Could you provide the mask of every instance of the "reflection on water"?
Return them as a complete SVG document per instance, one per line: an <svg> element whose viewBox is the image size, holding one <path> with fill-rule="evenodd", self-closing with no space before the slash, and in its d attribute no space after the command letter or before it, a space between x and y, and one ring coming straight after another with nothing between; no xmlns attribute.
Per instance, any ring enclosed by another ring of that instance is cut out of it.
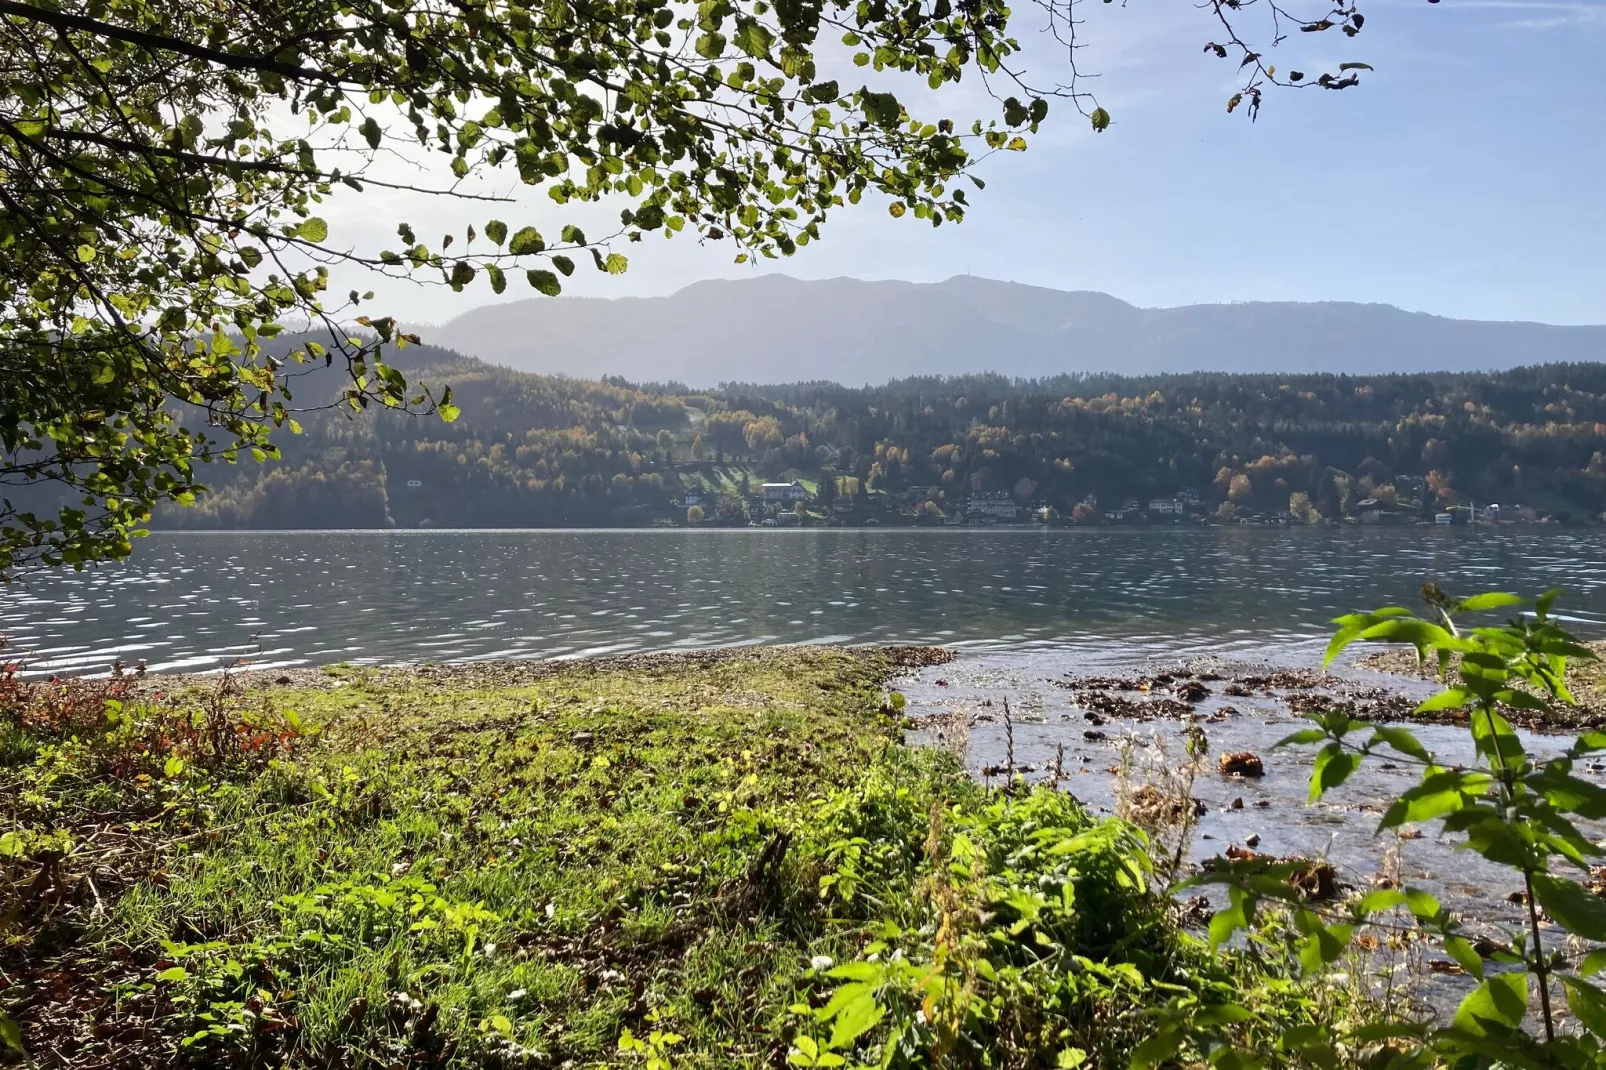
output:
<svg viewBox="0 0 1606 1070"><path fill-rule="evenodd" d="M103 671L114 658L147 660L156 671L205 670L250 653L256 665L569 656L769 643L928 642L989 649L1072 647L1169 656L1300 647L1327 633L1326 621L1343 610L1414 598L1419 583L1431 577L1452 590L1570 588L1566 605L1585 634L1606 631L1606 532L1591 530L1330 529L1257 530L1236 529L346 532L164 533L140 543L131 562L94 571L38 575L0 590L0 627L33 674Z"/></svg>

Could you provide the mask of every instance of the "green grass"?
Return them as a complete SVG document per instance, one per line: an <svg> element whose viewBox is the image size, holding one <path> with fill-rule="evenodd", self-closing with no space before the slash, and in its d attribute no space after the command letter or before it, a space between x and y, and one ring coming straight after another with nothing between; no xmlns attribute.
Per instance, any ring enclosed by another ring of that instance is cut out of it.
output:
<svg viewBox="0 0 1606 1070"><path fill-rule="evenodd" d="M755 469L745 465L733 464L715 466L709 460L709 467L708 471L685 472L679 475L685 489L699 488L717 495L741 496L741 478L745 473L749 479L750 494L757 494L765 479Z"/></svg>
<svg viewBox="0 0 1606 1070"><path fill-rule="evenodd" d="M1124 1059L1162 982L1202 977L1204 958L1145 880L1143 837L1128 825L1093 822L1067 794L1041 790L1006 799L967 781L946 753L905 748L884 691L897 666L888 651L793 650L540 668L319 674L305 686L219 692L214 685L124 704L111 723L43 719L14 704L0 740L12 822L5 876L25 902L0 956L0 1008L21 1023L28 1047L70 1064L131 1065L458 1066L592 1065L769 1066L815 1051L922 1065L965 1052L993 1052L976 1065L1050 1065L1067 1050ZM860 984L869 1002L829 999Z"/></svg>

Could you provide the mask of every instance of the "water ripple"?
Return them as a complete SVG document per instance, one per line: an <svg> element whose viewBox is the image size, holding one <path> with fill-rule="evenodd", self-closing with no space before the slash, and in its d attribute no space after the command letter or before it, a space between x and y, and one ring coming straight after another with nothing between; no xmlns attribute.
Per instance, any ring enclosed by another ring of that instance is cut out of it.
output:
<svg viewBox="0 0 1606 1070"><path fill-rule="evenodd" d="M134 558L120 566L36 576L0 590L0 628L31 676L102 671L115 659L145 658L154 670L206 670L249 656L277 664L545 657L779 643L937 642L988 650L1050 648L1120 649L1130 657L1298 647L1319 642L1336 613L1393 602L1413 602L1424 579L1463 592L1495 586L1529 592L1560 584L1570 589L1561 607L1581 633L1606 634L1606 533L1598 530L1325 529L1251 530L1233 529L349 532L164 533L141 542Z"/></svg>

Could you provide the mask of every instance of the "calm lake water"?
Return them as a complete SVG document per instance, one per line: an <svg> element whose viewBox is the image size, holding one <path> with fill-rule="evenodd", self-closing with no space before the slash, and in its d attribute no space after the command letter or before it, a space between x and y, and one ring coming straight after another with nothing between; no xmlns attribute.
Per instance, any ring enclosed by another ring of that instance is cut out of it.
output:
<svg viewBox="0 0 1606 1070"><path fill-rule="evenodd" d="M1184 657L1201 653L1305 659L1328 632L1326 621L1343 610L1414 599L1426 578L1460 593L1496 587L1531 593L1557 584L1570 589L1563 605L1584 635L1606 634L1606 530L1177 529L1121 529L348 532L159 533L141 542L129 563L93 571L38 575L0 589L0 629L31 674L103 672L114 659L146 659L152 671L200 671L250 655L255 666L551 657L773 643L940 643L992 651L1071 650L1094 662Z"/></svg>

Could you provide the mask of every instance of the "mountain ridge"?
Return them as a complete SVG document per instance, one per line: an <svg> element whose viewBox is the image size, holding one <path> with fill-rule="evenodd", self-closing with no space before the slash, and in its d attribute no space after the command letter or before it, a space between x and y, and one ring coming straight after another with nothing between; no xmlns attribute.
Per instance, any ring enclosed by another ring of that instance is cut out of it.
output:
<svg viewBox="0 0 1606 1070"><path fill-rule="evenodd" d="M1534 322L1454 319L1380 303L1260 301L1144 308L1097 290L1066 291L959 274L936 284L847 278L803 280L772 273L743 280L699 280L661 297L530 299L476 308L423 333L426 341L525 371L588 377L619 375L636 382L673 379L704 388L728 381L765 382L824 380L860 385L909 376L989 371L1029 379L1071 373L1303 372L1490 371L1543 362L1606 360L1606 325L1559 326Z"/></svg>

